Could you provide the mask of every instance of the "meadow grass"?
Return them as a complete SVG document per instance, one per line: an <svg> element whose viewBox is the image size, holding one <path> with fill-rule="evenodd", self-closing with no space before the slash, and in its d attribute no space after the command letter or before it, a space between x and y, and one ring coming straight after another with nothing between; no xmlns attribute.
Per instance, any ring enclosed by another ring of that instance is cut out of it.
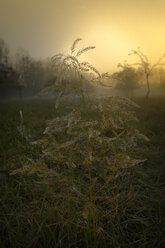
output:
<svg viewBox="0 0 165 248"><path fill-rule="evenodd" d="M94 241L91 224L92 217L88 209L88 203L83 210L82 209L84 221L79 223L76 218L79 214L78 212L80 203L83 199L83 197L78 198L78 192L74 192L68 201L69 195L66 187L69 181L64 183L62 190L55 181L54 185L40 183L40 177L33 174L29 175L10 175L12 171L39 159L42 154L42 148L38 145L31 145L31 142L41 138L46 127L45 121L53 118L55 114L59 116L65 114L67 108L63 107L59 110L55 110L53 100L39 100L16 102L1 102L0 109L0 167L1 188L0 197L0 247L94 247L94 245L98 247L155 247L160 248L165 246L164 233L164 205L165 201L164 194L164 167L165 156L164 152L165 136L165 109L164 107L165 99L151 99L147 102L142 99L134 99L138 104L142 106L137 112L139 119L139 129L150 138L150 143L141 143L137 153L144 155L148 160L144 163L127 170L128 174L122 175L111 182L111 187L109 190L109 198L102 202L102 198L107 197L103 193L97 201L102 207L100 212L98 208L96 212L97 241L97 245ZM18 128L20 124L20 110L22 110L26 131L29 135L28 141L20 135ZM76 169L76 177L82 177L82 171ZM73 206L73 201L77 201L77 205ZM58 192L58 199L55 193ZM70 175L73 177L71 169ZM100 215L102 216L101 222Z"/></svg>

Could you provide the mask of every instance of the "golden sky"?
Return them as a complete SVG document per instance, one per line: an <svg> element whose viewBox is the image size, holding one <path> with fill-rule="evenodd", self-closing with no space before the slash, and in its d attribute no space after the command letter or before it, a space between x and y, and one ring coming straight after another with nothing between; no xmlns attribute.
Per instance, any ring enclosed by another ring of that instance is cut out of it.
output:
<svg viewBox="0 0 165 248"><path fill-rule="evenodd" d="M112 71L116 69L118 63L130 59L127 54L133 49L140 48L149 58L153 62L165 52L165 0L75 0L0 0L0 35L6 42L13 53L19 48L25 48L32 56L41 57L53 56L54 54L68 50L73 42L76 38L82 38L83 40L79 45L82 47L88 45L96 46L95 50L89 52L87 58L92 64L102 71Z"/></svg>

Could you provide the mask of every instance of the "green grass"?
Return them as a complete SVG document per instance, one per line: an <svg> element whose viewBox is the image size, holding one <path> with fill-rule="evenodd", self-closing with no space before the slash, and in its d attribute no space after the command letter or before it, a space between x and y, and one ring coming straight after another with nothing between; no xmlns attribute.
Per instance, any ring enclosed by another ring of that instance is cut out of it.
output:
<svg viewBox="0 0 165 248"><path fill-rule="evenodd" d="M55 114L54 102L51 100L45 100L41 101L33 100L34 101L10 102L1 102L0 107L0 217L0 247L50 247L94 247L93 235L91 231L91 216L84 211L85 219L85 223L79 223L73 218L68 220L65 215L62 215L63 204L63 197L59 200L54 196L53 188L46 184L38 184L38 177L28 175L22 176L19 175L11 176L10 172L15 169L19 168L30 163L29 159L36 161L41 155L41 146L33 146L28 142L34 141L41 137L46 126L45 121L52 118ZM165 247L164 233L165 219L164 211L165 201L164 193L165 187L164 179L165 171L164 167L165 163L165 99L151 99L147 101L140 99L135 100L141 107L137 112L139 119L138 125L140 130L151 139L147 145L142 143L138 152L148 159L143 165L139 165L130 171L130 176L126 177L120 178L113 183L113 188L114 192L110 189L110 197L108 201L102 205L102 212L96 212L96 219L98 247L109 247L116 248L118 247L161 248ZM30 135L29 141L21 136L17 128L20 124L19 110L22 110L24 118L24 123L26 130ZM72 199L69 199L67 209L63 210L67 216L73 216L76 209L72 209ZM102 216L102 224L100 227L100 213ZM64 111L56 113L61 116ZM81 171L76 174L81 177ZM61 209L58 208L60 201Z"/></svg>

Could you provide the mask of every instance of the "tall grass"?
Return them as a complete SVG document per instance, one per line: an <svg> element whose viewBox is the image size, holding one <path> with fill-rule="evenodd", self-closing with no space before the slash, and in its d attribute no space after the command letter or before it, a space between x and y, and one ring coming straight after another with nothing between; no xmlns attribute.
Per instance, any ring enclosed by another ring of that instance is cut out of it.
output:
<svg viewBox="0 0 165 248"><path fill-rule="evenodd" d="M131 235L135 232L141 232L135 239L134 248L138 242L145 242L146 236L144 228L143 235L140 230L142 226L148 226L142 216L134 215L130 207L134 203L133 174L135 169L145 160L140 158L139 147L141 142L148 141L147 137L141 134L136 127L137 118L134 109L139 108L137 104L127 98L117 97L106 97L98 98L94 96L90 98L85 90L86 73L93 72L96 76L92 78L92 83L99 83L103 85L102 81L103 77L110 77L108 73L102 74L95 68L87 62L81 62L79 58L80 55L94 48L93 46L81 49L77 51L76 47L80 39L77 39L73 44L69 55L60 54L53 57L53 63L59 67L59 76L52 87L44 91L58 89L59 94L56 97L56 110L55 117L47 121L45 130L41 139L33 143L34 147L39 146L42 150L41 156L37 159L32 158L24 163L19 169L13 169L9 175L18 179L22 193L17 189L19 194L23 197L18 205L23 207L22 214L25 206L22 201L27 202L31 214L35 208L34 216L38 216L40 221L36 223L36 218L27 217L26 221L32 226L36 226L32 231L29 237L33 237L27 247L41 247L41 242L43 247L124 247L123 239L125 239L127 243ZM62 102L63 95L69 93L74 94L79 94L82 100L77 104L73 103L68 106ZM25 200L24 194L29 196L28 189L34 197ZM19 236L14 244L16 248L21 246L17 242L20 238ZM12 229L5 218L4 220L9 229ZM77 82L76 86L71 84L73 79ZM11 241L14 237L7 237ZM139 192L137 198L141 197ZM24 228L22 224L20 228ZM35 229L36 233L32 233Z"/></svg>
<svg viewBox="0 0 165 248"><path fill-rule="evenodd" d="M92 220L90 209L88 168L85 162L81 165L83 159L79 158L80 166L75 168L69 167L65 164L56 163L51 157L42 153L45 149L38 144L30 147L27 142L17 130L20 120L19 109L23 111L25 128L30 131L32 140L48 138L47 134L42 134L47 125L44 119L54 119L54 102L49 100L28 102L16 103L5 103L0 105L1 120L0 125L1 144L0 149L0 165L7 171L0 171L1 180L0 185L0 247L92 247L94 243ZM163 163L164 155L163 150L164 128L164 100L152 99L148 102L137 99L138 104L143 106L136 109L140 120L137 124L152 140L146 144L140 139L131 157L147 157L148 161L129 167L127 163L125 168L121 168L122 162L117 168L117 153L116 156L116 164L112 161L108 168L108 162L103 160L105 154L102 154L102 158L92 165L92 176L97 238L98 247L143 247L147 248L164 247L164 198ZM75 108L74 103L62 102L56 112L56 117L60 118L70 113L68 106ZM96 120L99 112L90 111L87 115L88 120ZM9 174L17 168L24 168L24 173ZM66 154L70 161L72 152ZM55 157L57 152L53 152ZM105 165L108 172L106 174Z"/></svg>

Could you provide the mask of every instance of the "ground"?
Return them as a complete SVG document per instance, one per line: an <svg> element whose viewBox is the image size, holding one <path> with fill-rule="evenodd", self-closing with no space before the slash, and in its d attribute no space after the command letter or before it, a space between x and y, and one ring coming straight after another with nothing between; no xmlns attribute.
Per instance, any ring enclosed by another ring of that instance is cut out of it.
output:
<svg viewBox="0 0 165 248"><path fill-rule="evenodd" d="M50 206L46 187L36 185L33 180L25 177L11 176L10 173L15 169L19 168L24 164L29 163L29 159L37 160L41 154L41 147L29 145L25 138L21 136L20 129L20 109L23 114L25 130L28 138L33 141L43 136L43 132L46 125L45 120L51 119L55 113L54 100L32 100L30 101L22 101L0 102L0 208L0 247L92 247L91 243L83 240L82 234L77 227L77 233L74 233L76 228L71 225L68 227L64 220L62 225L53 226L55 216L54 209ZM165 234L165 217L164 213L165 199L165 132L165 98L154 98L147 100L139 98L133 100L141 106L137 111L137 115L139 120L138 127L151 141L146 144L141 144L140 152L143 157L147 158L146 162L134 171L134 175L130 181L124 183L130 185L129 194L129 198L120 199L114 202L115 210L118 216L112 218L110 227L114 229L109 231L109 241L105 240L104 234L100 234L99 239L103 241L103 246L98 244L99 247L136 247L161 248L165 247L164 232ZM83 239L90 239L85 234ZM63 235L68 233L68 237L63 237ZM116 204L120 209L117 210ZM131 201L127 204L128 199Z"/></svg>

